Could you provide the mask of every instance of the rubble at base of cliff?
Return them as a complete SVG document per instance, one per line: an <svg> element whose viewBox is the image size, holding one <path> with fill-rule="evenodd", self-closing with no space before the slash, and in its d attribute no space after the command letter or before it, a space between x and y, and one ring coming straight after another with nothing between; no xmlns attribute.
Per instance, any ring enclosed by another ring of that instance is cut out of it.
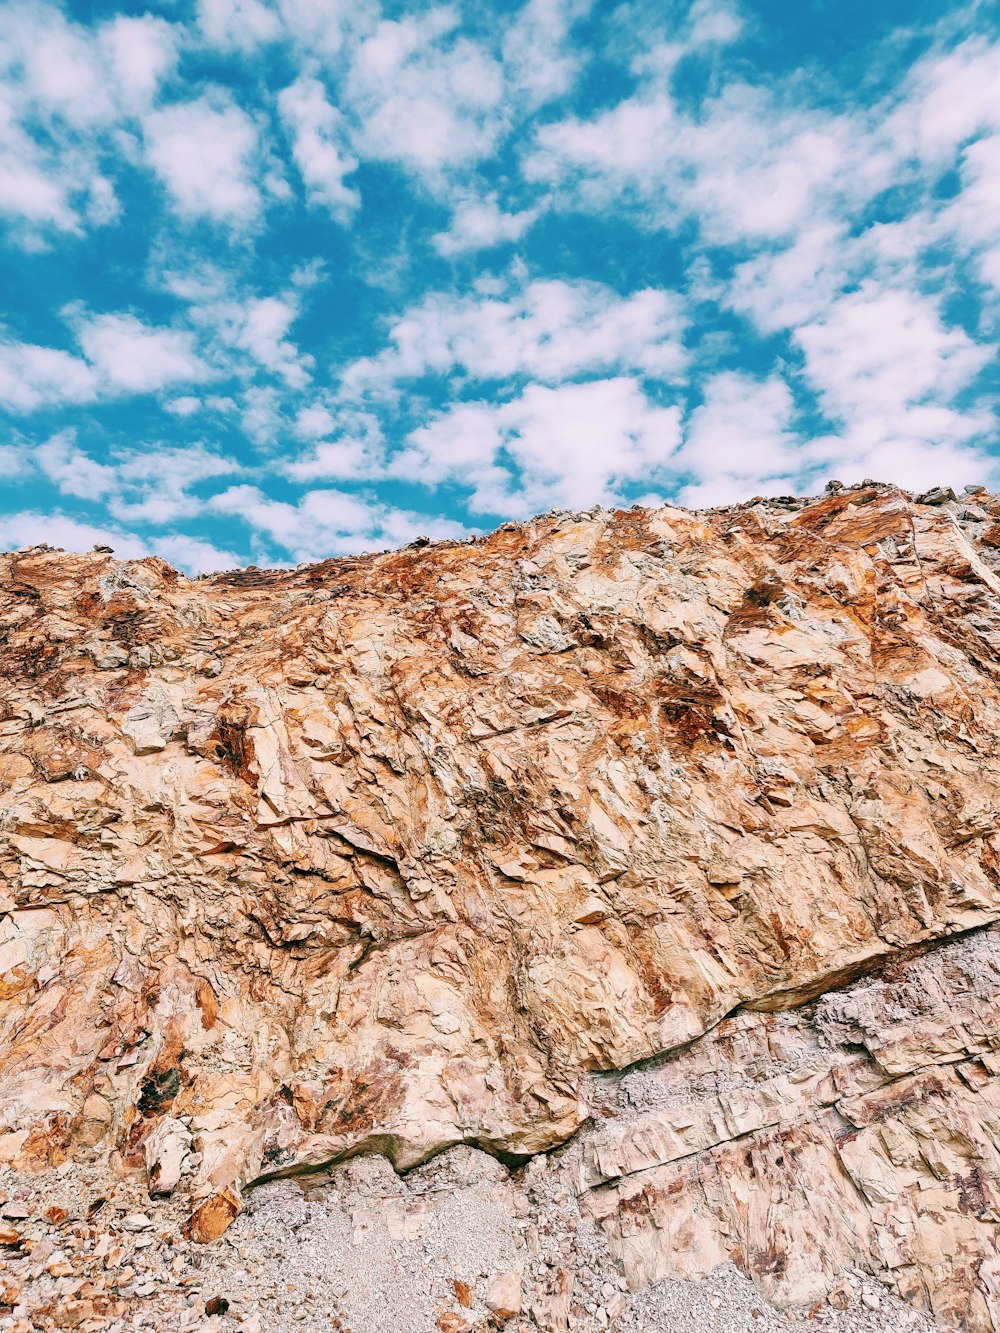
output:
<svg viewBox="0 0 1000 1333"><path fill-rule="evenodd" d="M342 1333L659 1333L817 1328L846 1333L1000 1328L1000 501L980 486L913 493L869 480L700 512L673 507L557 512L480 537L287 569L231 571L189 580L158 559L119 561L105 548L78 557L43 546L0 556L0 1332L337 1329Z"/></svg>

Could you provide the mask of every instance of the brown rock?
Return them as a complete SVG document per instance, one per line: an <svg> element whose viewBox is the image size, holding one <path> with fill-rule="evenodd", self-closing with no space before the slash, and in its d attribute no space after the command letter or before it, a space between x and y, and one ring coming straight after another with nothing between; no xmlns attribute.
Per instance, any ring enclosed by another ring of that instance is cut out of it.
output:
<svg viewBox="0 0 1000 1333"><path fill-rule="evenodd" d="M462 1307L467 1309L471 1308L472 1302L472 1289L467 1283L459 1279L453 1279L453 1286L457 1300Z"/></svg>
<svg viewBox="0 0 1000 1333"><path fill-rule="evenodd" d="M216 1239L224 1233L239 1214L242 1208L242 1202L237 1192L233 1189L226 1189L200 1202L193 1210L188 1225L188 1234L191 1239L199 1243L206 1243Z"/></svg>
<svg viewBox="0 0 1000 1333"><path fill-rule="evenodd" d="M434 1326L442 1333L468 1333L472 1326L466 1319L454 1312L445 1312L438 1317Z"/></svg>

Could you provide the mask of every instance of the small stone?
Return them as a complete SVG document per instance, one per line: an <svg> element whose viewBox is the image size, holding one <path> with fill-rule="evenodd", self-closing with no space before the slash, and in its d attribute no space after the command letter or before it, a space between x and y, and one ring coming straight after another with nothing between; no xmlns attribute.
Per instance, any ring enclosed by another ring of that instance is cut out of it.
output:
<svg viewBox="0 0 1000 1333"><path fill-rule="evenodd" d="M861 1300L865 1307L873 1311L878 1311L881 1307L881 1302L879 1297L875 1294L864 1289L861 1294Z"/></svg>
<svg viewBox="0 0 1000 1333"><path fill-rule="evenodd" d="M15 1246L19 1244L21 1238L20 1234L15 1227L0 1223L0 1245L5 1246Z"/></svg>
<svg viewBox="0 0 1000 1333"><path fill-rule="evenodd" d="M846 1281L839 1284L829 1292L827 1298L828 1302L832 1308L842 1311L848 1309L851 1300L852 1290L849 1284Z"/></svg>
<svg viewBox="0 0 1000 1333"><path fill-rule="evenodd" d="M207 1316L223 1315L229 1310L230 1304L227 1298L221 1296L217 1296L209 1299L206 1303L205 1309Z"/></svg>
<svg viewBox="0 0 1000 1333"><path fill-rule="evenodd" d="M471 1308L472 1302L472 1294L471 1287L465 1282L459 1279L454 1279L452 1284L454 1289L456 1298L461 1306L466 1309Z"/></svg>
<svg viewBox="0 0 1000 1333"><path fill-rule="evenodd" d="M193 1210L188 1226L188 1233L191 1239L197 1243L207 1243L220 1237L242 1210L242 1198L233 1186L205 1199Z"/></svg>
<svg viewBox="0 0 1000 1333"><path fill-rule="evenodd" d="M916 503L931 506L940 506L958 499L952 488L938 486L916 497Z"/></svg>
<svg viewBox="0 0 1000 1333"><path fill-rule="evenodd" d="M191 1153L192 1137L186 1125L177 1118L165 1117L150 1136L145 1145L148 1191L151 1197L170 1195L179 1182Z"/></svg>
<svg viewBox="0 0 1000 1333"><path fill-rule="evenodd" d="M442 1333L469 1333L471 1325L461 1316L452 1312L446 1312L437 1319L435 1327Z"/></svg>
<svg viewBox="0 0 1000 1333"><path fill-rule="evenodd" d="M121 1225L124 1230L131 1232L139 1232L152 1228L153 1224L152 1220L144 1214L138 1213L126 1216L122 1221Z"/></svg>
<svg viewBox="0 0 1000 1333"><path fill-rule="evenodd" d="M0 1216L7 1219L16 1221L23 1220L30 1218L32 1210L24 1204L12 1201L4 1205L0 1210Z"/></svg>
<svg viewBox="0 0 1000 1333"><path fill-rule="evenodd" d="M518 1267L494 1276L490 1283L485 1300L486 1307L501 1320L513 1318L520 1313L522 1302L522 1288L523 1270Z"/></svg>

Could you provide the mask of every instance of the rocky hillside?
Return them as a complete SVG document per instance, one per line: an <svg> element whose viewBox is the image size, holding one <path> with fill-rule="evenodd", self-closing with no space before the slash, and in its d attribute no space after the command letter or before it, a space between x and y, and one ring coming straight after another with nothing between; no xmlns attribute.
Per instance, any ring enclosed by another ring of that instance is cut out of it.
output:
<svg viewBox="0 0 1000 1333"><path fill-rule="evenodd" d="M245 570L188 580L157 559L134 562L36 548L0 556L0 1152L11 1197L98 1175L143 1187L147 1213L183 1207L192 1243L220 1237L261 1183L375 1153L405 1171L458 1144L487 1152L513 1181L543 1153L632 1291L663 1277L700 1277L732 1259L779 1308L837 1299L848 1272L871 1274L914 1306L976 1331L1000 1328L1000 938L989 927L1000 918L1000 501L983 492L921 496L868 482L815 500L781 499L698 513L671 508L552 514L475 539L278 571ZM454 1314L527 1328L605 1327L617 1310L573 1304L587 1281L536 1253L521 1264L518 1295ZM7 1245L23 1245L15 1210Z"/></svg>

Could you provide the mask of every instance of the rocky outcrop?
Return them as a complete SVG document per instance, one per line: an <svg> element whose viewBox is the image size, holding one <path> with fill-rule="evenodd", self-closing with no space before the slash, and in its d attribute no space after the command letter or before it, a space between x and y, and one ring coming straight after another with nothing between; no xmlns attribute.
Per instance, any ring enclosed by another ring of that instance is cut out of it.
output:
<svg viewBox="0 0 1000 1333"><path fill-rule="evenodd" d="M373 1150L405 1169L454 1144L478 1145L510 1166L568 1142L577 1188L637 1282L735 1257L775 1301L806 1301L831 1290L846 1263L885 1273L907 1297L985 1330L998 1326L995 944L988 927L1000 918L997 806L1000 801L1000 504L986 494L918 503L896 488L868 484L809 502L775 500L697 514L673 508L551 515L477 539L280 571L243 570L190 581L155 559L131 563L33 548L0 559L0 1160L23 1172L84 1158L147 1175L150 1196L189 1197L194 1238L220 1235L253 1183Z"/></svg>
<svg viewBox="0 0 1000 1333"><path fill-rule="evenodd" d="M571 1158L584 1209L604 1226L634 1290L663 1276L700 1278L731 1257L750 1270L765 1296L780 1307L811 1305L836 1290L840 1276L851 1267L878 1274L896 1294L935 1313L947 1324L990 1330L998 1324L997 1243L1000 1196L1000 935L993 930L889 969L876 981L866 980L795 1012L733 1015L692 1048L612 1080L600 1102L609 1117L573 1149Z"/></svg>

